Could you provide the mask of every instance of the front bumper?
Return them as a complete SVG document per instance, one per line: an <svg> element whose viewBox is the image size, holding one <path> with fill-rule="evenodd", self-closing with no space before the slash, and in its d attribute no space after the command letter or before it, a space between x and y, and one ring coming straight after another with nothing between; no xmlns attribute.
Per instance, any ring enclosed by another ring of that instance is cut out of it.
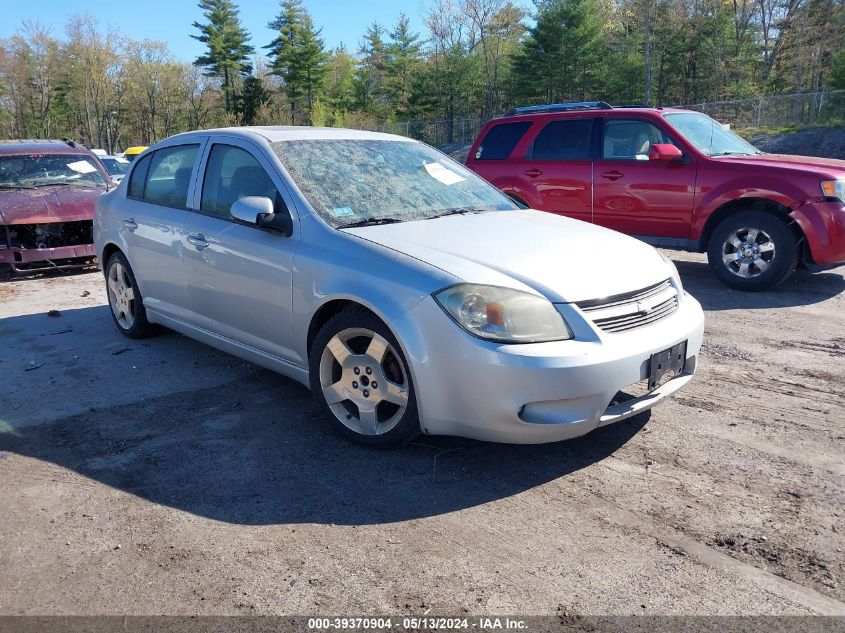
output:
<svg viewBox="0 0 845 633"><path fill-rule="evenodd" d="M56 269L78 268L87 265L86 261L95 258L95 249L93 244L85 244L52 248L34 249L28 249L16 247L10 247L0 244L0 262L10 265L14 271L24 271L28 272L41 270Z"/></svg>
<svg viewBox="0 0 845 633"><path fill-rule="evenodd" d="M575 340L523 345L501 345L474 338L454 324L430 296L401 318L391 324L403 345L415 384L421 427L425 433L463 436L483 440L516 443L543 443L573 438L647 410L685 385L692 378L703 336L703 313L696 299L683 294L677 312L653 324L622 333L611 334L600 331L572 303L557 306L577 336ZM650 393L621 404L610 404L619 391L648 377L650 355L687 340L687 363L684 373Z"/></svg>
<svg viewBox="0 0 845 633"><path fill-rule="evenodd" d="M807 239L809 253L813 263L819 266L834 266L845 262L845 203L837 201L817 201L806 203L795 208L791 214L801 228Z"/></svg>

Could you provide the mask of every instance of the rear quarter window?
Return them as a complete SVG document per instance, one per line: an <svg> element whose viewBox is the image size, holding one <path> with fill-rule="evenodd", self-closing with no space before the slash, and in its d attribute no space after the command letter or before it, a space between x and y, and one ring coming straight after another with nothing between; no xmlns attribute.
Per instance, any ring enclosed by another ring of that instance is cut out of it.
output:
<svg viewBox="0 0 845 633"><path fill-rule="evenodd" d="M531 125L531 121L504 123L495 125L489 129L476 151L474 156L475 160L503 160L508 158L516 145Z"/></svg>
<svg viewBox="0 0 845 633"><path fill-rule="evenodd" d="M150 153L136 165L132 172L129 183L128 192L128 196L136 198L142 198L144 193L145 184L152 156Z"/></svg>

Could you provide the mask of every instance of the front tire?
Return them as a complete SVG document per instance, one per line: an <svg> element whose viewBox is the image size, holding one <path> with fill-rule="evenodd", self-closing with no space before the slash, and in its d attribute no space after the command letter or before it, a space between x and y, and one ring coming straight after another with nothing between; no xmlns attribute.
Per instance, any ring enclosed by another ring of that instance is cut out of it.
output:
<svg viewBox="0 0 845 633"><path fill-rule="evenodd" d="M147 337L154 333L154 327L148 322L141 294L133 272L125 256L120 252L115 252L108 260L106 267L107 294L112 317L119 331L127 337L136 339Z"/></svg>
<svg viewBox="0 0 845 633"><path fill-rule="evenodd" d="M772 288L786 280L796 268L798 260L798 247L796 237L786 223L776 216L762 211L744 211L729 216L716 227L709 239L707 252L709 264L715 276L726 285L739 290L756 291Z"/></svg>
<svg viewBox="0 0 845 633"><path fill-rule="evenodd" d="M311 390L319 400L332 428L344 438L363 445L385 448L406 444L418 436L420 432L414 387L408 366L397 340L383 322L372 313L363 309L351 309L340 312L329 319L316 336L309 355Z"/></svg>

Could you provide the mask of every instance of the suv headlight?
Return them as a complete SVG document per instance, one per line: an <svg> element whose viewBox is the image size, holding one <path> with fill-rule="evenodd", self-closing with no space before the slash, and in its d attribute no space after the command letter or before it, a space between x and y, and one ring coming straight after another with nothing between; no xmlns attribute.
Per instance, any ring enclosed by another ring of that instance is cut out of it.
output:
<svg viewBox="0 0 845 633"><path fill-rule="evenodd" d="M821 181L821 187L824 197L837 198L841 201L845 202L845 180L839 179L838 180L826 181Z"/></svg>
<svg viewBox="0 0 845 633"><path fill-rule="evenodd" d="M532 343L571 339L571 331L553 304L546 299L532 294L502 287L473 284L459 284L443 289L433 295L437 302L454 321L469 333L482 339L504 343Z"/></svg>

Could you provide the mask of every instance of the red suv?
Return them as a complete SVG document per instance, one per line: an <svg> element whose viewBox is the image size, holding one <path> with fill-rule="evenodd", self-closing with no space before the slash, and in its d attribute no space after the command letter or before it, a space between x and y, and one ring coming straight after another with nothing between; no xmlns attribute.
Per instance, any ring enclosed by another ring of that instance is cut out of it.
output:
<svg viewBox="0 0 845 633"><path fill-rule="evenodd" d="M484 126L469 152L466 165L523 205L591 222L638 237L656 246L707 253L711 268L719 279L731 287L754 291L782 283L799 264L815 271L845 263L845 161L763 153L719 123L701 113L679 109L611 106L600 101L517 108Z"/></svg>

